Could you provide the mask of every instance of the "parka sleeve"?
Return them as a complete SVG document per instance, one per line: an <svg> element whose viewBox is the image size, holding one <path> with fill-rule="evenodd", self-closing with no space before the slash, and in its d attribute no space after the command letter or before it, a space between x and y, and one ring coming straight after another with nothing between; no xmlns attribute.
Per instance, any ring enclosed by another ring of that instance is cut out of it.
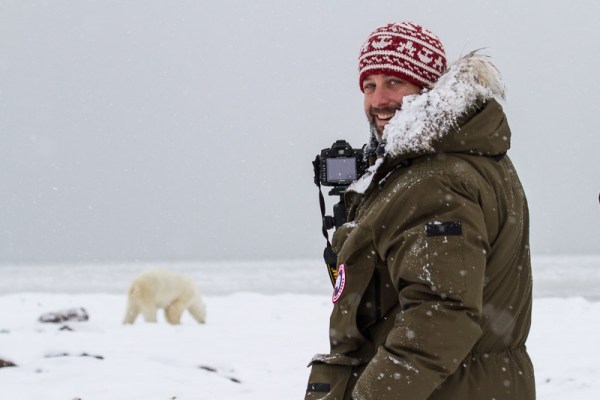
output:
<svg viewBox="0 0 600 400"><path fill-rule="evenodd" d="M487 254L489 247L485 221L477 189L463 177L451 177L440 174L432 174L418 180L393 197L376 220L380 226L372 226L378 252L387 264L392 281L398 291L402 311L395 316L395 323L386 340L360 377L353 392L353 399L398 399L409 400L426 399L450 375L455 372L481 335L482 298Z"/></svg>

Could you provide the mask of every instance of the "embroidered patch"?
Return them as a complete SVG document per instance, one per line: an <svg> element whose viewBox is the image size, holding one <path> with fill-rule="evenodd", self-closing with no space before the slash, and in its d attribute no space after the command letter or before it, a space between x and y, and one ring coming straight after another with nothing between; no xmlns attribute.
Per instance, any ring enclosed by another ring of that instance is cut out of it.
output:
<svg viewBox="0 0 600 400"><path fill-rule="evenodd" d="M338 272L337 277L335 284L332 298L332 302L335 303L338 301L342 294L345 287L346 281L345 265L344 264L340 264L338 268Z"/></svg>
<svg viewBox="0 0 600 400"><path fill-rule="evenodd" d="M437 221L426 223L426 237L439 236L462 236L462 227L460 221L447 221L445 222Z"/></svg>
<svg viewBox="0 0 600 400"><path fill-rule="evenodd" d="M326 393L330 392L331 389L330 384L320 383L309 383L307 388L307 392L317 392Z"/></svg>

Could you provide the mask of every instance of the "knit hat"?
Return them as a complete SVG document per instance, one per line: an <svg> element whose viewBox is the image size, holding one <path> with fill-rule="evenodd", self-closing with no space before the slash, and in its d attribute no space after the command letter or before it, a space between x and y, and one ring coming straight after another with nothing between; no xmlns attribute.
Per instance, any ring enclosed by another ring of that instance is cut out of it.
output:
<svg viewBox="0 0 600 400"><path fill-rule="evenodd" d="M444 72L446 68L446 57L444 48L439 38L429 30L411 22L402 22L384 25L376 29L362 46L359 58L359 82L361 90L364 79L373 74L385 74L392 75L422 87L431 87Z"/></svg>

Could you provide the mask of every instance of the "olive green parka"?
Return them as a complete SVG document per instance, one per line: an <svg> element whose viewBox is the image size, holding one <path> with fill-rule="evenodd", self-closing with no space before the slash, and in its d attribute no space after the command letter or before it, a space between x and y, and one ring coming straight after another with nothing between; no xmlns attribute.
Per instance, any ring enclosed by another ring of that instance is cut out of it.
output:
<svg viewBox="0 0 600 400"><path fill-rule="evenodd" d="M525 346L531 322L532 290L529 245L529 218L525 195L514 168L506 153L510 145L510 131L504 112L495 98L503 95L502 81L493 65L483 56L470 54L453 65L431 90L405 100L402 108L387 127L380 148L383 153L365 175L347 190L348 222L335 232L332 242L338 258L338 274L330 323L330 352L313 357L305 399L406 400L442 399L447 400L530 400L536 398L533 368Z"/></svg>

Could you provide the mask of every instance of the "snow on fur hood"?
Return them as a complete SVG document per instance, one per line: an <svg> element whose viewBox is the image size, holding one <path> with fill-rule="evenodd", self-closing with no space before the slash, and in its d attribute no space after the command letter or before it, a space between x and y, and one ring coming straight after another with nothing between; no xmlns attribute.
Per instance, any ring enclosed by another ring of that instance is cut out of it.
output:
<svg viewBox="0 0 600 400"><path fill-rule="evenodd" d="M445 74L441 76L431 89L418 94L404 97L402 107L385 127L382 141L385 156L393 158L421 155L436 153L434 143L457 129L459 119L489 99L504 98L505 88L499 72L491 62L489 57L472 52L452 64ZM350 190L362 193L368 187L373 176L383 160L379 158L363 177L350 186Z"/></svg>
<svg viewBox="0 0 600 400"><path fill-rule="evenodd" d="M420 94L404 97L402 109L396 113L384 130L385 152L392 157L408 153L425 154L435 152L431 142L447 134L452 128L456 127L457 120L476 106L477 102L497 97L504 98L504 85L498 71L490 61L488 57L472 52L451 65L448 71L443 75L439 79L430 90Z"/></svg>

